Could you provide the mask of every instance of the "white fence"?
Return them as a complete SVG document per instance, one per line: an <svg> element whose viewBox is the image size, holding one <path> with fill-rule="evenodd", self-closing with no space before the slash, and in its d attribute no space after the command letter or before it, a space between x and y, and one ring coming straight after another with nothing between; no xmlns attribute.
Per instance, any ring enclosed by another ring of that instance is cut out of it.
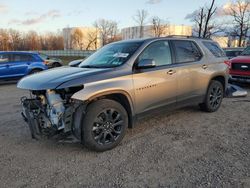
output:
<svg viewBox="0 0 250 188"><path fill-rule="evenodd" d="M41 53L45 54L49 56L62 57L87 57L94 53L96 51L89 51L73 50L56 50L52 51L39 51L39 53Z"/></svg>

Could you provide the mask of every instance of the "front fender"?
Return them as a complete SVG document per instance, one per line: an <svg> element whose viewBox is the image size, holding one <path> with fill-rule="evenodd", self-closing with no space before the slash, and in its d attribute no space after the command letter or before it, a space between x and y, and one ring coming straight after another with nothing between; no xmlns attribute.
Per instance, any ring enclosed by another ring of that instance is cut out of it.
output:
<svg viewBox="0 0 250 188"><path fill-rule="evenodd" d="M47 70L49 68L47 66L41 63L33 63L29 65L28 68L27 73L29 74L32 70L37 69L43 70Z"/></svg>
<svg viewBox="0 0 250 188"><path fill-rule="evenodd" d="M122 94L127 97L128 100L132 109L131 110L133 115L134 103L134 90L132 77L130 74L129 76L125 76L123 77L100 81L86 84L84 84L84 89L81 90L76 93L72 96L72 99L74 99L82 101L90 101L96 98L107 95L114 94Z"/></svg>

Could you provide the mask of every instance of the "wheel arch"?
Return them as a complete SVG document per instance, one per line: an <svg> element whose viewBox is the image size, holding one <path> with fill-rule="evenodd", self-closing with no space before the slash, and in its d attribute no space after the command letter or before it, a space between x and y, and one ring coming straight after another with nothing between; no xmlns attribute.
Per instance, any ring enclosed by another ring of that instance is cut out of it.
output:
<svg viewBox="0 0 250 188"><path fill-rule="evenodd" d="M224 89L224 94L226 92L227 82L225 76L221 75L215 75L217 76L213 76L211 79L209 85L213 79L214 80L218 81L222 84Z"/></svg>
<svg viewBox="0 0 250 188"><path fill-rule="evenodd" d="M134 116L135 118L133 104L132 100L130 96L126 91L118 90L115 90L111 91L100 93L90 97L87 101L86 107L87 106L93 102L97 100L106 99L108 99L113 100L119 103L124 107L127 112L129 121L129 128L132 128L134 124Z"/></svg>
<svg viewBox="0 0 250 188"><path fill-rule="evenodd" d="M33 73L31 72L37 70L37 71L41 71L45 70L39 67L34 67L36 68L32 68L28 71L28 75L29 74Z"/></svg>

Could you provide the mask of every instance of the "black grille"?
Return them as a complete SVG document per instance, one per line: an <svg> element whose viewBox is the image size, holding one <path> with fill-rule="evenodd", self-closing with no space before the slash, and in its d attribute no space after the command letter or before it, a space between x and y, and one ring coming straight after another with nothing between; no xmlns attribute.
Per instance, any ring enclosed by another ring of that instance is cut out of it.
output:
<svg viewBox="0 0 250 188"><path fill-rule="evenodd" d="M250 79L250 77L248 76L232 76L232 78L239 79Z"/></svg>
<svg viewBox="0 0 250 188"><path fill-rule="evenodd" d="M247 63L232 63L232 69L235 70L246 71L250 71L250 62L249 64Z"/></svg>

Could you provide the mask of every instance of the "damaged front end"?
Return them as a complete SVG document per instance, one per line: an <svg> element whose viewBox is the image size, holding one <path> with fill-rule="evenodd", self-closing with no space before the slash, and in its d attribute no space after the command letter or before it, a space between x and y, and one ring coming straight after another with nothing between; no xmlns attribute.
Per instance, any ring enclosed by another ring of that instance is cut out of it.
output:
<svg viewBox="0 0 250 188"><path fill-rule="evenodd" d="M73 133L79 140L79 128L74 128L74 120L73 116L76 109L80 107L82 103L71 99L71 96L76 92L83 89L83 86L75 87L65 89L53 90L31 91L31 98L23 97L21 101L23 108L22 116L27 123L28 123L32 138L37 139L44 137L50 138L56 135L60 135L67 136Z"/></svg>

